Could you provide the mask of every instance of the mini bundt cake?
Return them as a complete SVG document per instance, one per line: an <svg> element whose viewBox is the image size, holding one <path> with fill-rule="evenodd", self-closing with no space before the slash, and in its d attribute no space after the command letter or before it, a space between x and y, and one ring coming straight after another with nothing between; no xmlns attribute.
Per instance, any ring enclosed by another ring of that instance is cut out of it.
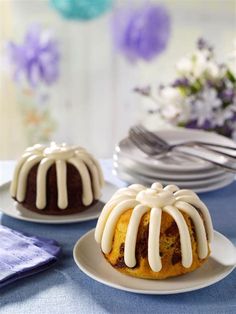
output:
<svg viewBox="0 0 236 314"><path fill-rule="evenodd" d="M64 215L81 212L97 201L101 194L101 189L103 185L103 175L99 164L93 156L84 149L79 147L70 147L65 144L57 145L53 142L48 146L38 144L28 148L24 153L17 163L10 189L11 196L24 207L37 213L49 215Z"/></svg>
<svg viewBox="0 0 236 314"><path fill-rule="evenodd" d="M213 230L211 218L208 209L194 192L190 190L180 190L176 185L169 185L164 187L159 183L153 183L150 189L138 184L129 185L129 187L118 190L104 207L98 221L95 232L95 240L101 245L101 249L108 262L116 269L125 274L141 278L154 279L162 279L187 273L196 269L202 265L207 259L210 253L209 244L213 236Z"/></svg>

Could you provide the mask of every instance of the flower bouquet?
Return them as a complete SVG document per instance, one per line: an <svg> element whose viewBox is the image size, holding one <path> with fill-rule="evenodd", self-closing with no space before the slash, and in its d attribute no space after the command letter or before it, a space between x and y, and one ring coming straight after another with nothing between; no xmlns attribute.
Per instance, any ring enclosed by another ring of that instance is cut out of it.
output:
<svg viewBox="0 0 236 314"><path fill-rule="evenodd" d="M183 58L178 62L176 66L179 76L174 82L167 86L160 86L155 96L150 87L140 88L135 88L135 91L142 95L151 99L155 102L156 106L150 113L156 112L167 122L172 125L189 128L202 129L216 132L229 137L236 138L236 78L229 66L224 63L217 63L213 49L204 39L199 39L197 43L197 50L191 55Z"/></svg>

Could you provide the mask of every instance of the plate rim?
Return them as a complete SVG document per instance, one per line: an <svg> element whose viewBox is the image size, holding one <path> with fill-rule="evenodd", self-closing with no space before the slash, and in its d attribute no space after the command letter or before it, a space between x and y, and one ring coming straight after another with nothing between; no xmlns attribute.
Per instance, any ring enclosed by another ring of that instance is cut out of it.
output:
<svg viewBox="0 0 236 314"><path fill-rule="evenodd" d="M83 222L93 220L98 218L101 212L101 210L87 217L79 217L81 213L59 216L59 217L63 217L65 219L58 219L57 215L55 215L55 219L52 218L52 215L43 215L41 216L46 218L35 218L20 216L16 216L13 211L13 213L8 211L0 204L0 213L5 214L5 215L18 220L42 224L70 224ZM8 181L1 185L0 186L0 194L2 189L7 189L12 181ZM106 184L112 185L117 191L117 187L112 183L108 181L105 181L105 185ZM12 202L12 206L17 206L17 201L16 203L13 199ZM30 210L26 209L21 205L19 205L23 207L25 211L29 211L30 213ZM100 197L99 201L104 203L104 202ZM44 219L47 218L50 217L50 219Z"/></svg>
<svg viewBox="0 0 236 314"><path fill-rule="evenodd" d="M114 164L118 166L129 168L131 170L135 171L135 165L136 162L136 167L143 167L141 168L145 170L144 171L142 170L143 174L146 170L146 174L150 171L149 177L153 171L159 172L160 176L163 176L163 180L168 180L172 176L178 177L182 179L183 180L187 179L188 180L193 178L201 179L215 177L223 174L227 171L218 169L218 167L213 170L215 171L209 170L211 171L194 171L187 173L176 173L174 170L169 172L170 171L157 170L151 167L146 166L142 165L137 162L131 161L126 157L121 157L121 158L115 153L114 152L112 163L113 161L113 166L114 168ZM127 165L127 161L135 164ZM139 172L141 173L140 169Z"/></svg>
<svg viewBox="0 0 236 314"><path fill-rule="evenodd" d="M161 291L145 290L135 289L126 287L122 287L121 285L114 283L110 281L107 281L90 273L83 265L81 265L76 257L76 254L79 246L82 241L92 233L94 233L95 229L95 227L87 232L81 237L77 240L73 248L73 258L75 263L81 271L89 277L96 281L109 287L123 291L140 294L157 295L165 295L185 293L202 289L212 285L222 280L228 276L236 267L236 265L228 266L224 266L229 270L227 270L222 274L216 278L216 279L209 282L209 280L207 283L185 289L165 290ZM215 230L214 229L214 233L221 237L225 240L229 241L232 243L228 238L219 232ZM125 274L121 274L119 275L123 275Z"/></svg>
<svg viewBox="0 0 236 314"><path fill-rule="evenodd" d="M213 184L217 182L217 178L219 180L224 180L228 177L233 176L231 177L236 176L232 173L228 172L224 172L224 173L211 177L203 179L199 178L201 179L197 178L196 180L192 179L184 179L178 180L175 176L172 180L177 183L174 183L177 185L182 183L186 183L190 185L192 184L190 183L196 184L194 183L201 185L210 184L208 183ZM113 162L113 169L117 171L118 172L126 173L130 175L135 177L136 176L141 178L142 177L145 179L154 179L154 181L157 180L163 182L171 181L171 179L159 178L156 177L156 178L143 174L142 173L137 171L137 172L124 166L116 165ZM163 183L166 184L168 183Z"/></svg>
<svg viewBox="0 0 236 314"><path fill-rule="evenodd" d="M192 187L191 186L187 189L190 189L194 191L196 193L205 193L218 190L228 186L228 185L232 184L235 180L235 176L230 177L232 178L226 178L220 183L215 183L208 186ZM113 169L113 173L116 177L125 182L128 184L134 184L132 183L136 181L132 179L132 176L126 173L120 172L118 173L116 169ZM141 182L140 180L141 184L148 186L152 183L145 182ZM124 176L126 176L127 179L126 180ZM154 182L158 180L156 180L151 181ZM178 182L179 186L182 186L179 184ZM159 181L162 182L162 180Z"/></svg>

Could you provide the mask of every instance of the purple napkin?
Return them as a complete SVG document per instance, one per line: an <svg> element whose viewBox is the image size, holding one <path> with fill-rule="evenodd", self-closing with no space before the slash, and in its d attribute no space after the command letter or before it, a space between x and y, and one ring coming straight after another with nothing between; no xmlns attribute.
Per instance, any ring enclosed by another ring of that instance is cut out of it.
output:
<svg viewBox="0 0 236 314"><path fill-rule="evenodd" d="M53 265L57 260L61 250L57 242L56 241L19 232L0 225L0 288L17 280L42 271Z"/></svg>

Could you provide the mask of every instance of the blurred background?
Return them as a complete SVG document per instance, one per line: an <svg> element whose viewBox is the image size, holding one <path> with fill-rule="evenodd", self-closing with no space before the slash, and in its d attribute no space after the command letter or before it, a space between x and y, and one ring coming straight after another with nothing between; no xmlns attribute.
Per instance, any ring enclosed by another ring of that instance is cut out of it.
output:
<svg viewBox="0 0 236 314"><path fill-rule="evenodd" d="M135 87L152 85L157 88L160 84L166 84L176 78L176 62L195 50L197 39L204 38L215 48L216 58L222 62L232 53L236 27L236 4L234 0L166 0L162 2L155 0L151 1L105 0L53 0L0 0L0 159L16 159L26 147L38 142L48 142L52 140L84 146L99 157L111 157L116 142L126 135L129 127L139 121L161 128L166 127L150 110L148 100L134 92Z"/></svg>

